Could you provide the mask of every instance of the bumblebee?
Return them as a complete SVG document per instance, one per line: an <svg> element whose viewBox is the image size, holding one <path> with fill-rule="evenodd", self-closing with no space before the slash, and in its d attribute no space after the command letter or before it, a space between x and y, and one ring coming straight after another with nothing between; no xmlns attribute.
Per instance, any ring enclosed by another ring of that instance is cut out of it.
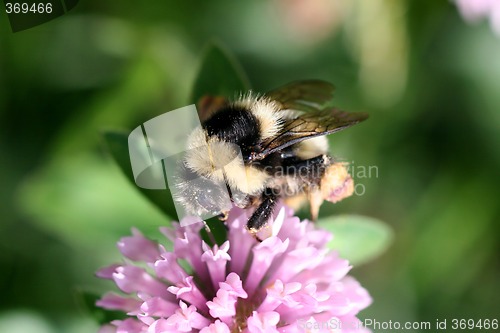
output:
<svg viewBox="0 0 500 333"><path fill-rule="evenodd" d="M254 235L266 225L278 200L283 199L289 204L295 207L309 200L312 220L316 219L323 200L335 203L353 194L353 181L347 171L346 164L336 160L328 154L328 142L325 136L355 125L368 117L367 113L349 113L326 105L333 99L334 85L318 80L306 80L291 83L263 95L245 94L232 101L217 97L206 97L199 103L201 127L195 129L188 137L187 152L182 160L182 171L177 178L174 199L183 205L189 213L196 215L212 214L225 218L230 208L227 204L227 192L233 205L243 208L255 208L245 227ZM193 185L192 179L200 180Z"/></svg>

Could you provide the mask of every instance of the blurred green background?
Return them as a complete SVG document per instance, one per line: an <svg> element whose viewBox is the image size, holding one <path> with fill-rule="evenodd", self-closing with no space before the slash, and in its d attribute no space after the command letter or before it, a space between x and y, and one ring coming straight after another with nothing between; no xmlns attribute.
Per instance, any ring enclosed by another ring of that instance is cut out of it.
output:
<svg viewBox="0 0 500 333"><path fill-rule="evenodd" d="M486 21L472 26L464 22L453 2L432 0L317 0L313 1L285 0L243 2L227 1L175 1L155 2L81 0L77 7L61 18L25 31L12 34L5 13L0 14L0 213L0 332L95 332L97 324L79 302L79 290L101 293L112 285L96 280L94 270L120 258L114 244L134 226L158 239L157 227L169 221L129 183L107 153L100 133L106 129L133 129L147 119L189 103L188 99L204 46L211 40L220 41L241 63L255 90L263 92L293 80L317 77L336 84L336 105L346 110L370 112L369 121L332 137L332 153L353 163L355 172L373 166L372 175L354 173L360 194L335 205L324 204L320 214L357 213L381 219L394 229L394 242L382 256L351 271L373 295L374 303L360 317L387 321L429 321L459 319L500 319L500 223L500 37L493 34Z"/></svg>

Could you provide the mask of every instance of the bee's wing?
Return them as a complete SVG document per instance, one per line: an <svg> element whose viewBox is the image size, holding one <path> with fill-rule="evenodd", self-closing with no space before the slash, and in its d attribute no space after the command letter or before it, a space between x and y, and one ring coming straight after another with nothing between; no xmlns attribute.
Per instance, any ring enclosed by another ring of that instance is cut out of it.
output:
<svg viewBox="0 0 500 333"><path fill-rule="evenodd" d="M290 83L267 93L266 96L280 103L283 110L290 109L304 111L317 111L323 109L326 103L330 101L333 97L333 93L335 89L333 85L327 82L319 80L304 80Z"/></svg>
<svg viewBox="0 0 500 333"><path fill-rule="evenodd" d="M283 127L279 133L275 136L262 143L263 150L257 154L256 159L263 159L268 155L276 151L281 150L298 142L318 136L326 135L334 133L354 125L368 118L368 114L364 113L349 113L335 108L325 109L326 110L307 112L292 119L286 120Z"/></svg>
<svg viewBox="0 0 500 333"><path fill-rule="evenodd" d="M292 109L302 111L317 111L323 109L326 103L333 99L334 86L327 82L319 80L303 80L293 82L271 91L266 94L265 96L279 103L282 110ZM227 99L221 96L207 96L201 97L197 104L200 118L202 122L209 118L213 112L230 103Z"/></svg>

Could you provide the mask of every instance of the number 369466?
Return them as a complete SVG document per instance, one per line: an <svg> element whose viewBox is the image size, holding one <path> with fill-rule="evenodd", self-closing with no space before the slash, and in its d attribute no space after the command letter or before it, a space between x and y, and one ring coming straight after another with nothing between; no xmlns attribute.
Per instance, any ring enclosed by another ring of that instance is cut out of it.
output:
<svg viewBox="0 0 500 333"><path fill-rule="evenodd" d="M52 13L52 3L35 3L31 4L25 3L6 3L6 13L9 14L13 13L16 14L24 13L22 14L33 13L39 14L48 13L48 14Z"/></svg>

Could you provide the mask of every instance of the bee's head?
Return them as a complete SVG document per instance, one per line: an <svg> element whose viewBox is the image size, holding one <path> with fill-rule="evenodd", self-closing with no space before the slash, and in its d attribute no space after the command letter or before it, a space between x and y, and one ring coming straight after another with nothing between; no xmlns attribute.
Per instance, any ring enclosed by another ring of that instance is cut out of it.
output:
<svg viewBox="0 0 500 333"><path fill-rule="evenodd" d="M239 191L249 194L253 194L259 192L268 176L265 172L249 166L245 164L246 160L240 146L234 143L222 140L216 136L210 136L201 128L193 131L188 139L188 149L185 153L185 167L193 173L221 184L224 183L230 187L232 193Z"/></svg>
<svg viewBox="0 0 500 333"><path fill-rule="evenodd" d="M223 180L223 175L220 171L225 167L232 163L242 160L242 155L240 147L237 145L220 139L216 136L210 136L201 128L196 128L188 138L187 150L185 153L185 163L186 167L195 173L210 178L215 178L218 180Z"/></svg>

